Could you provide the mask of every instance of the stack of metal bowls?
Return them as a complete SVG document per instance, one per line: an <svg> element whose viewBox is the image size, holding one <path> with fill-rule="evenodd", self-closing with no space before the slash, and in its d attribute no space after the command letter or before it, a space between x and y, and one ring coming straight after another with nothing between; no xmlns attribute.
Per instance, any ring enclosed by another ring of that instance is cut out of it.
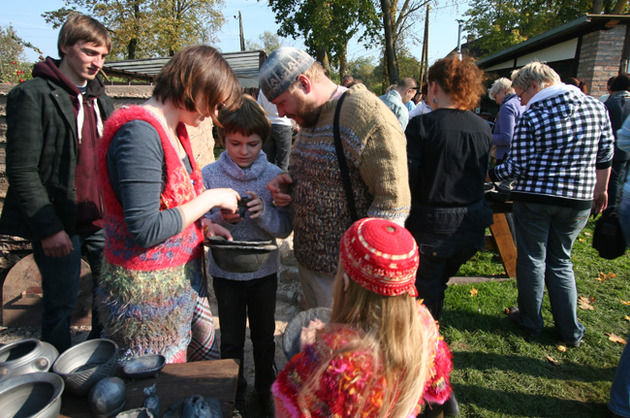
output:
<svg viewBox="0 0 630 418"><path fill-rule="evenodd" d="M0 382L10 377L30 373L49 371L53 363L58 356L58 351L53 345L36 339L24 339L6 345L0 348Z"/></svg>
<svg viewBox="0 0 630 418"><path fill-rule="evenodd" d="M38 372L13 376L0 382L0 404L2 408L0 415L4 417L24 418L28 417L45 418L57 418L59 414L61 406L61 398L64 388L64 383L61 377L53 373L43 372Z"/></svg>

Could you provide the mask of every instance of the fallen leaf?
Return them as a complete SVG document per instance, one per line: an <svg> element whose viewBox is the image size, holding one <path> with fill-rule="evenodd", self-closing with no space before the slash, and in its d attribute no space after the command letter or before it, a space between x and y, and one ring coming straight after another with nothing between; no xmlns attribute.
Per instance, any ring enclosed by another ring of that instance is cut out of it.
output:
<svg viewBox="0 0 630 418"><path fill-rule="evenodd" d="M622 304L626 305L630 305L630 301L620 300Z"/></svg>
<svg viewBox="0 0 630 418"><path fill-rule="evenodd" d="M630 316L626 315L624 318L625 320L630 321Z"/></svg>
<svg viewBox="0 0 630 418"><path fill-rule="evenodd" d="M606 333L606 335L608 335L610 341L619 343L624 345L627 343L625 339L616 335L613 333Z"/></svg>
<svg viewBox="0 0 630 418"><path fill-rule="evenodd" d="M583 296L578 296L578 301L580 309L587 310L594 310L594 308L591 303L595 299L591 298L587 298Z"/></svg>
<svg viewBox="0 0 630 418"><path fill-rule="evenodd" d="M559 365L560 363L556 360L551 357L552 356L547 355L546 357L549 362L555 365Z"/></svg>
<svg viewBox="0 0 630 418"><path fill-rule="evenodd" d="M579 238L578 241L581 242L586 242L586 239L582 238Z"/></svg>
<svg viewBox="0 0 630 418"><path fill-rule="evenodd" d="M472 297L476 297L478 295L478 291L477 289L473 287L470 291L471 298Z"/></svg>
<svg viewBox="0 0 630 418"><path fill-rule="evenodd" d="M588 237L590 237L592 234L588 232L584 232L584 235Z"/></svg>
<svg viewBox="0 0 630 418"><path fill-rule="evenodd" d="M562 352L566 352L567 351L567 347L564 345L560 344L559 343L556 347L558 351Z"/></svg>

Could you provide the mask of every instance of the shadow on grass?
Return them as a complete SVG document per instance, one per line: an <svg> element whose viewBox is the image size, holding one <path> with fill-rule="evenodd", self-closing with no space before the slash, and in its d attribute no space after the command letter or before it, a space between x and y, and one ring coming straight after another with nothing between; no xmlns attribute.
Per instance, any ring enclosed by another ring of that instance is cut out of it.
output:
<svg viewBox="0 0 630 418"><path fill-rule="evenodd" d="M490 415L500 417L607 417L607 405L601 403L583 402L576 400L563 399L546 395L517 393L508 389L504 390L490 389L472 385L462 384L454 384L454 391L457 395L460 406L464 407L462 416L471 417L485 417Z"/></svg>
<svg viewBox="0 0 630 418"><path fill-rule="evenodd" d="M547 326L545 326L541 335L536 338L532 338L511 320L505 311L496 312L495 314L488 314L480 313L468 310L450 310L446 309L442 315L440 322L440 326L443 330L447 328L452 328L462 332L484 332L504 337L510 335L524 338L526 342L537 343L543 345L555 345L561 342L551 320L546 321Z"/></svg>
<svg viewBox="0 0 630 418"><path fill-rule="evenodd" d="M514 372L520 375L527 375L537 378L543 378L549 380L570 380L580 382L611 382L614 376L616 367L594 367L576 363L567 360L558 364L552 364L544 357L540 359L532 357L517 355L508 355L475 351L466 352L454 351L453 355L454 367L464 371L472 369L483 373L487 371L499 371Z"/></svg>

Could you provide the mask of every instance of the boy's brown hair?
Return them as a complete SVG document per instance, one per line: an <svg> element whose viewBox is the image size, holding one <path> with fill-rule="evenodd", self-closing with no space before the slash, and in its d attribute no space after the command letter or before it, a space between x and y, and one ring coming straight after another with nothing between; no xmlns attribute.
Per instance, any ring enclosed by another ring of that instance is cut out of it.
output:
<svg viewBox="0 0 630 418"><path fill-rule="evenodd" d="M92 17L78 13L73 13L63 25L60 31L57 44L59 57L63 60L64 54L62 51L62 47L71 47L78 41L92 42L98 46L105 46L111 52L111 40L108 31L102 24Z"/></svg>
<svg viewBox="0 0 630 418"><path fill-rule="evenodd" d="M225 147L225 134L236 132L246 136L257 134L262 140L263 144L267 141L271 130L271 123L264 110L251 95L244 94L242 104L240 108L233 110L224 109L219 114L219 118L220 126L217 127L218 134L221 146Z"/></svg>

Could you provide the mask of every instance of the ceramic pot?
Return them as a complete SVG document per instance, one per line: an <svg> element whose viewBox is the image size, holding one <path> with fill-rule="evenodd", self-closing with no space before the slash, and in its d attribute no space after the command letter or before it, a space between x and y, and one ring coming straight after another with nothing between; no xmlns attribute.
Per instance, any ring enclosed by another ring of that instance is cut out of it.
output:
<svg viewBox="0 0 630 418"><path fill-rule="evenodd" d="M59 354L56 348L51 344L35 339L24 339L6 345L0 348L0 381L4 381L8 377L37 372L48 372Z"/></svg>

